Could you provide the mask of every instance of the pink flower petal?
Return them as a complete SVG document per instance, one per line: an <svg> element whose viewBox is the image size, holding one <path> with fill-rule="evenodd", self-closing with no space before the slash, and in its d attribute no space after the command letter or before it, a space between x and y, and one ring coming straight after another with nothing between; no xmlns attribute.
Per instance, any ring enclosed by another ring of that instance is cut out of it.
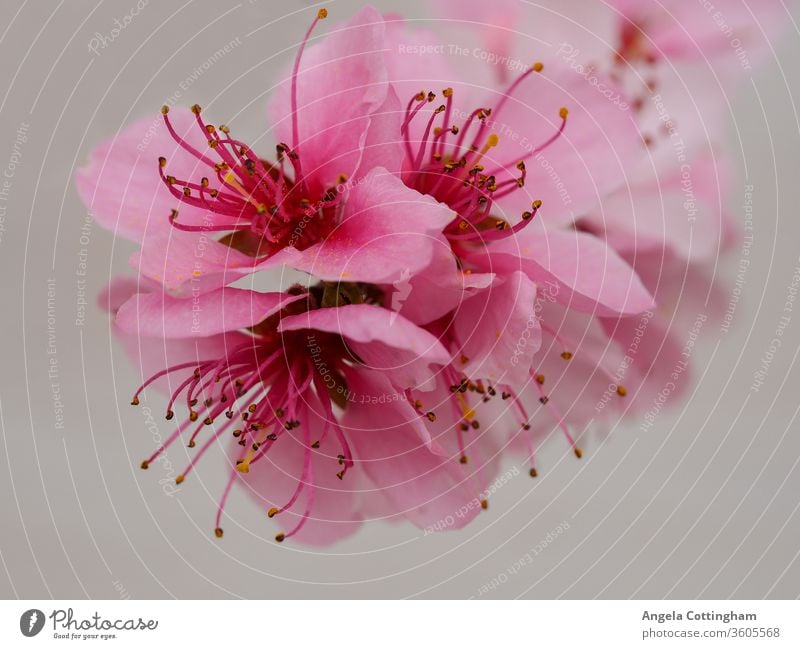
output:
<svg viewBox="0 0 800 649"><path fill-rule="evenodd" d="M209 172L197 159L182 149L169 134L160 113L134 122L92 150L87 164L78 170L76 177L77 190L83 202L100 225L127 239L141 241L146 231L171 230L168 220L172 209L180 207L182 214L194 222L201 222L206 212L180 203L167 189L160 177L158 157L163 156L168 160L170 174L183 179L191 179L197 182ZM176 108L169 115L176 132L201 151L208 151L207 142L202 136L193 115L188 109Z"/></svg>
<svg viewBox="0 0 800 649"><path fill-rule="evenodd" d="M172 228L147 234L140 250L131 256L131 265L139 270L141 275L163 284L169 293L180 297L190 295L193 289L205 292L219 288L255 271L268 269L291 263L298 254L294 248L284 248L267 259L260 262L226 245L220 243L206 233L198 232L185 232Z"/></svg>
<svg viewBox="0 0 800 649"><path fill-rule="evenodd" d="M488 2L481 0L434 0L433 4L439 17L449 21L459 21L458 26L462 28L471 28L480 34L483 48L472 48L473 58L477 58L475 53L495 56L497 61L509 61L513 50L515 32L520 20L522 4L515 0L495 0ZM504 82L509 78L509 68L499 63L495 66L498 79Z"/></svg>
<svg viewBox="0 0 800 649"><path fill-rule="evenodd" d="M278 331L290 331L303 329L318 330L342 335L360 360L370 368L381 371L391 378L401 388L423 387L433 375L430 364L446 364L451 358L442 345L432 334L418 327L400 315L382 307L361 304L314 310L301 314L282 318ZM398 395L397 390L393 390L393 394Z"/></svg>
<svg viewBox="0 0 800 649"><path fill-rule="evenodd" d="M228 331L234 331L258 324L281 309L305 296L274 292L265 293L229 287L206 293L199 293L188 298L179 299L160 292L138 294L127 301L117 312L116 324L124 331L150 337L173 338L205 337Z"/></svg>
<svg viewBox="0 0 800 649"><path fill-rule="evenodd" d="M394 174L400 173L402 167L404 154L400 137L400 131L403 114L403 109L394 89L390 87L387 92L386 100L371 116L363 146L363 150L358 172L356 176L357 180L374 168L381 167Z"/></svg>
<svg viewBox="0 0 800 649"><path fill-rule="evenodd" d="M136 278L128 276L114 277L109 283L99 294L97 298L97 305L102 309L112 314L116 314L119 308L129 299L136 294L142 291L142 287ZM145 290L148 291L157 285L153 284L152 286L148 284Z"/></svg>
<svg viewBox="0 0 800 649"><path fill-rule="evenodd" d="M492 383L523 384L530 380L529 372L534 354L538 351L541 343L541 332L536 311L536 285L523 272L513 272L504 281L496 283L464 302L455 319L455 330L457 338L461 345L461 352L468 362L459 367L467 377L475 379L489 379Z"/></svg>
<svg viewBox="0 0 800 649"><path fill-rule="evenodd" d="M399 313L416 324L427 324L444 316L454 310L458 310L460 305L479 289L488 287L494 278L493 273L465 272L458 268L449 243L444 237L440 235L435 246L431 263L425 269L403 281L394 281L386 306Z"/></svg>
<svg viewBox="0 0 800 649"><path fill-rule="evenodd" d="M708 59L714 57L727 58L732 65L741 65L731 42L733 38L749 57L760 54L757 50L766 50L769 44L763 34L780 29L782 19L787 17L785 5L779 0L761 0L757 3L748 4L739 0L717 0L713 3L687 2L680 0L612 0L611 4L624 14L619 19L620 28L627 28L642 38L644 45L658 57L671 60L683 58L695 60L708 66Z"/></svg>
<svg viewBox="0 0 800 649"><path fill-rule="evenodd" d="M546 61L553 57L564 59L574 53L585 61L602 61L615 44L615 30L619 17L606 3L582 0L538 0L534 4L517 0L495 0L490 3L483 0L433 0L437 18L442 18L450 22L457 21L456 26L463 32L469 28L476 37L481 47L471 47L466 61L474 68L477 63L492 69L496 78L503 83L512 78L532 62L532 55Z"/></svg>
<svg viewBox="0 0 800 649"><path fill-rule="evenodd" d="M411 275L429 264L440 230L455 217L453 212L446 206L405 186L400 179L381 168L372 170L362 181L354 186L348 196L343 221L326 240L303 251L290 265L326 281L367 282L377 284L390 283Z"/></svg>
<svg viewBox="0 0 800 649"><path fill-rule="evenodd" d="M555 300L576 310L590 312L601 316L637 314L653 307L653 299L632 268L604 243L592 235L572 230L549 230L532 224L516 236L491 243L488 247L475 253L471 258L485 270L493 272L512 272L520 269L536 282L551 283L547 290Z"/></svg>
<svg viewBox="0 0 800 649"><path fill-rule="evenodd" d="M188 362L198 362L224 358L229 351L247 342L251 337L238 332L228 332L204 338L196 337L157 339L141 336L138 331L128 332L115 325L113 329L115 336L142 382L169 367ZM163 395L171 395L185 378L185 373L177 373L164 375L149 385L145 394L152 389ZM165 402L157 400L158 407L163 407ZM126 388L133 392L133 385Z"/></svg>
<svg viewBox="0 0 800 649"><path fill-rule="evenodd" d="M595 70L586 76L559 62L548 62L541 73L534 74L522 82L502 108L491 116L490 129L499 136L499 144L488 154L486 166L502 165L505 170L499 177L518 176L514 165L524 158L528 176L524 187L497 201L498 215L517 223L521 213L529 209L534 199L543 201L539 215L551 225L567 223L598 203L607 192L625 184L627 169L640 159L644 146L627 98L614 82ZM558 131L561 121L559 115L562 107L567 108L568 113L563 133L539 153L533 153ZM489 106L497 105L501 95L495 92L484 100Z"/></svg>
<svg viewBox="0 0 800 649"><path fill-rule="evenodd" d="M607 197L602 206L602 211L586 218L585 222L605 235L606 241L617 251L629 258L670 250L683 258L702 263L715 258L726 246L730 220L720 198L725 195L729 185L729 172L725 159L707 155L692 160L691 166L670 174L663 172L655 182L632 185L627 191L620 190Z"/></svg>
<svg viewBox="0 0 800 649"><path fill-rule="evenodd" d="M297 148L303 170L313 191L321 192L336 184L340 174L353 179L359 166L371 114L380 108L386 99L388 86L383 56L385 27L382 16L372 7L365 7L347 23L332 26L318 44L307 47L303 55L297 81L298 130L299 140ZM287 77L279 87L269 105L269 113L279 141L292 145L291 81Z"/></svg>
<svg viewBox="0 0 800 649"><path fill-rule="evenodd" d="M421 439L416 429L420 417L406 401L386 401L380 398L393 388L387 379L376 372L359 371L348 374L349 389L358 397L359 403L346 409L343 425L353 444L356 463L353 471L363 471L378 490L385 504L381 513L388 518L403 516L421 528L440 525L445 529L457 529L467 524L481 510L476 486L457 459L432 452Z"/></svg>

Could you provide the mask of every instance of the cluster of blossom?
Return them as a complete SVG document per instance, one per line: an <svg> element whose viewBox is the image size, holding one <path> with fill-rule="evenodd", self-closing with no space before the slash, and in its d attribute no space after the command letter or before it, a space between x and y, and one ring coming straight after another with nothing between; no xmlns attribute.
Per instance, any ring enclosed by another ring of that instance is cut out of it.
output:
<svg viewBox="0 0 800 649"><path fill-rule="evenodd" d="M519 2L440 2L459 31L495 57L442 56L439 35L368 7L313 40L327 11L319 10L299 47L292 68L269 101L269 124L277 142L275 156L257 152L225 126L210 123L200 107L164 109L157 126L151 117L133 124L94 150L77 177L78 192L100 224L140 246L131 261L139 275L113 281L101 301L113 314L115 328L147 379L131 399L134 405L153 387L167 390L166 418L176 429L141 465L145 469L178 442L192 449L177 482L186 480L209 448L222 447L229 462L229 480L219 499L214 532L221 538L225 504L234 485L240 484L280 526L276 539L324 545L350 534L366 519L409 520L423 529L461 528L488 506L485 497L505 456L525 457L530 475L537 477L536 451L551 434L563 437L565 452L583 456L577 441L589 425L607 425L644 411L662 389L683 343L670 333L675 291L694 291L693 272L730 242L733 230L722 207L716 140L707 136L716 106L703 105L700 119L687 71L708 57L731 58L729 38L697 2L558 2L559 11L595 11L597 33L546 34L555 47L547 56L531 57L546 23L526 16ZM261 271L285 268L307 273L309 280L278 293L243 287ZM735 2L719 1L744 43L749 22ZM687 177L695 216L687 219ZM490 62L528 60L523 69ZM665 7L687 15L664 17Z"/></svg>

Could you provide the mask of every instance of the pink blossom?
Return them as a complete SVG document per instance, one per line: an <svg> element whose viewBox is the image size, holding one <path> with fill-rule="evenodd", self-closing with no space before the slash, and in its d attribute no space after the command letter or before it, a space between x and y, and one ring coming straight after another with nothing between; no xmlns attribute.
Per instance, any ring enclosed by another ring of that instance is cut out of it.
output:
<svg viewBox="0 0 800 649"><path fill-rule="evenodd" d="M142 119L95 149L76 179L79 193L100 224L142 245L131 261L142 275L162 283L173 295L187 295L190 281L194 290L211 290L255 271L288 264L324 279L388 284L429 264L433 249L433 237L453 216L448 208L404 185L394 174L403 160L398 141L384 134L398 132L400 120L379 47L384 39L384 22L374 9L365 9L314 46L305 48L313 28L327 13L321 9L301 44L289 80L278 89L270 110L278 140L276 161L267 162L227 128L206 122L198 105L189 110L162 108L163 123Z"/></svg>
<svg viewBox="0 0 800 649"><path fill-rule="evenodd" d="M509 64L525 60L533 50L546 60L566 63L575 77L597 87L608 77L613 78L646 146L625 161L624 182L607 192L579 218L582 226L603 237L622 254L636 247L642 253L662 248L694 263L710 261L733 240L735 227L722 201L728 186L728 167L723 140L729 107L727 94L744 73L752 70L771 46L770 39L778 32L785 9L778 0L754 4L732 0L715 3L645 0L616 0L606 3L581 0L547 1L529 5L512 0L501 0L491 6L474 0L436 2L438 14L462 21L462 27L471 29L490 53L498 42ZM508 68L495 59L488 64L469 58L480 79L488 72L497 81L505 80Z"/></svg>
<svg viewBox="0 0 800 649"><path fill-rule="evenodd" d="M491 7L502 16L495 20L474 2L445 3L450 14L472 25L484 46L515 62L539 46L536 36L546 34L554 49L542 55L545 74L553 69L553 57L570 68L564 77L587 87L615 88L619 102L602 99L632 117L633 129L614 127L618 123L588 100L589 114L597 117L597 140L602 140L603 127L609 124L614 143L622 142L618 183L598 182L594 205L590 197L573 212L551 200L530 211L535 217L504 241L488 241L472 250L460 250L456 239L453 249L462 260L458 271L492 272L494 285L508 282L508 273L522 270L540 289L546 281L558 287L558 302L570 308L565 311L549 301L536 315L543 338L529 365L534 377L546 378L541 392L511 380L507 394L529 409L517 415L519 431L530 425L536 440L537 418L545 432L555 423L570 437L570 430L603 414L648 411L666 385L674 386L668 398L676 399L689 382L690 370L682 368L676 373L673 359L680 355L683 340L674 331L690 330L698 313L713 314L719 288L698 264L715 259L733 239L733 228L723 204L728 172L719 142L726 107L724 93L730 84L731 63L737 64L736 53L710 16L684 21L693 49L661 30L650 3L627 3L630 11L646 17L640 36L664 44L663 57L627 46L630 22L601 3L568 2L549 9L583 12L578 21L591 26L593 34L572 30L541 30L549 7L528 7L512 1ZM464 304L484 302L488 319L464 318L458 308L441 336L456 357L465 346L450 330L482 330L499 308L485 289L465 286ZM411 79L423 87L447 85L447 57L406 61L399 57L394 74L402 84ZM655 310L640 301L641 315L632 317L637 308L610 310L609 298L626 303L625 283L612 285L608 296L600 300L606 273L615 278L633 277L634 295L654 294L661 308ZM507 86L508 68L502 64L482 65L468 58L476 86ZM495 375L504 360L507 376L519 368L510 366L507 351L490 359ZM751 48L755 32L743 21L734 31ZM497 199L493 212L508 223L497 223L504 232L512 223L501 210L506 205ZM504 130L509 121L493 113L485 122ZM539 94L523 101L531 114L543 103ZM613 148L597 161L615 170ZM570 136L572 106L558 142ZM576 219L578 232L552 227ZM678 11L696 12L698 5L674 3ZM529 175L519 178L524 187L541 187ZM743 18L744 10L731 7L729 15L734 22ZM530 435L520 434L519 439L533 453ZM538 391L542 400L531 414L529 406ZM567 363L558 364L557 348L565 349ZM553 153L554 168L570 169ZM593 172L590 177L605 181L609 175ZM606 14L587 18L586 10ZM765 3L765 17L776 8ZM401 39L414 43L414 37L403 34ZM450 204L461 215L463 206ZM670 42L677 50L669 56Z"/></svg>
<svg viewBox="0 0 800 649"><path fill-rule="evenodd" d="M602 315L639 313L653 303L626 263L597 240L568 229L575 217L594 207L601 198L625 183L625 164L637 158L643 146L631 116L613 106L580 77L560 67L533 63L506 86L495 90L493 82L473 104L476 90L464 83L445 86L440 104L434 92L414 92L408 99L400 134L406 154L403 175L404 183L448 205L458 215L443 230L455 256L484 272L494 272L494 265L508 259L502 270L514 263L534 280L556 282L560 288L558 299L580 310L598 310ZM432 41L431 35L414 33L397 20L390 31L389 66L393 85L401 96L410 88L447 82L441 77L460 78L443 60L401 54L402 47Z"/></svg>
<svg viewBox="0 0 800 649"><path fill-rule="evenodd" d="M719 0L715 2L684 2L680 0L612 0L610 5L621 13L618 19L621 36L620 57L629 61L641 58L649 61L693 59L697 60L724 59L734 63L738 56L753 57L758 56L758 50L765 50L769 46L765 36L775 32L785 8L781 0L765 0L751 4L737 0Z"/></svg>
<svg viewBox="0 0 800 649"><path fill-rule="evenodd" d="M451 426L431 436L435 413L423 409L419 396L435 395L441 382L434 370L449 363L449 354L435 336L388 310L367 302L326 307L333 287L321 284L306 291L298 287L287 293L262 293L227 287L184 300L157 290L138 294L132 282L115 282L104 299L115 309L115 323L123 338L149 366L166 356L170 365L152 373L132 397L136 405L146 389L167 382L166 419L180 421L172 435L141 464L146 469L180 438L197 451L176 480L181 483L190 476L202 456L232 430L230 478L220 500L215 527L220 537L225 504L233 485L239 482L283 527L276 540L294 537L305 543L326 544L354 531L364 517L407 518L424 527L459 514L457 527L467 523L482 508L469 505L478 500L487 478L473 475L458 460L456 437ZM359 287L349 285L347 295L353 299ZM369 290L362 296L369 301L375 297ZM188 416L175 415L185 409Z"/></svg>
<svg viewBox="0 0 800 649"><path fill-rule="evenodd" d="M409 31L396 19L390 28L389 75L400 97L411 88L445 86L440 103L434 92L412 92L401 131L406 157L402 178L410 186L449 205L458 216L444 229L445 240L430 267L411 280L412 291L439 296L437 301L408 300L399 310L437 333L455 358L445 372L461 422L463 453L471 443L466 437L488 398L500 393L508 406L493 413L493 435L510 436L509 444L525 443L533 466L536 440L554 428L561 431L578 458L582 455L572 428L599 416L595 406L609 389L617 400L603 414L626 409L619 397L636 394L648 371L646 354L626 373L616 372L623 356L621 342L614 340L615 321L648 312L654 307L651 295L627 261L593 234L570 228L575 218L601 204L604 198L626 184L626 166L639 158L644 146L630 111L621 110L579 75L554 63L535 63L498 89L493 79L471 74L477 89L449 67L447 57L403 56L403 51L434 40L429 34ZM448 262L447 243L458 263ZM464 101L473 101L474 111L463 108Z"/></svg>
<svg viewBox="0 0 800 649"><path fill-rule="evenodd" d="M608 191L624 184L626 165L641 152L640 134L632 116L609 102L579 75L559 62L528 60L509 82L498 81L493 69L466 57L424 52L425 43L436 42L436 36L425 30L410 30L402 21L396 20L388 25L387 61L391 82L406 111L400 133L406 155L404 178L407 184L444 202L469 219L477 217L463 208L489 187L497 186L483 207L507 221L509 226L518 225L535 200L544 203L549 225L563 226L598 202Z"/></svg>
<svg viewBox="0 0 800 649"><path fill-rule="evenodd" d="M312 46L309 39L324 11L312 22L289 73L270 100L269 115L278 143L276 160L268 163L225 127L208 124L201 110L164 110L160 123L139 122L95 150L78 178L79 193L103 225L143 246L133 259L142 283L116 282L105 297L124 340L149 367L154 349L159 361L133 399L135 405L146 388L168 384L167 420L186 409L172 437L141 465L145 468L181 437L198 450L178 479L182 483L211 445L230 444L231 471L215 520L219 537L225 505L234 484L240 483L284 530L275 537L322 545L343 537L368 518L407 519L426 529L459 528L488 506L482 492L508 448L527 454L535 478L537 448L552 433L560 434L579 459L584 425L645 410L671 375L669 361L681 353L664 317L688 280L667 265L677 259L702 260L715 255L729 236L720 201L721 174L702 120L684 127L707 138L688 152L702 225L662 225L659 209L685 209L684 172L668 135L656 131L664 120L649 93L676 87L663 62L637 48L578 71L571 60L550 56L498 74L479 64L452 65L448 57L407 55L435 38L367 8ZM316 278L310 287L266 294L227 286L244 275L285 264ZM512 58L517 44L510 37L527 13L515 6L496 29L483 24L491 18L468 2L461 17L481 29L489 46ZM601 28L625 50L626 23L603 4ZM691 95L667 103L682 120L697 108ZM690 293L710 287L698 271ZM672 396L687 385L683 373ZM642 86L640 70L654 73Z"/></svg>

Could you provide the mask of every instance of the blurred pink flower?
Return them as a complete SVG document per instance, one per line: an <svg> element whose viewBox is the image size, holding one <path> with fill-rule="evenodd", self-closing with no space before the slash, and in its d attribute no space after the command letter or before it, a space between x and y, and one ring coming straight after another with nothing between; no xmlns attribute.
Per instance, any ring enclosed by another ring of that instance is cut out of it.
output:
<svg viewBox="0 0 800 649"><path fill-rule="evenodd" d="M751 6L739 0L717 0L713 2L685 2L681 0L611 0L610 6L622 13L617 17L620 36L619 57L630 62L640 58L652 62L664 59L670 61L693 60L702 61L727 59L729 65L750 57L757 57L770 46L768 38L780 27L780 20L786 10L781 0L761 0ZM748 59L747 64L755 63Z"/></svg>
<svg viewBox="0 0 800 649"><path fill-rule="evenodd" d="M533 5L511 0L500 0L490 7L478 0L437 0L434 6L438 16L456 19L462 29L472 30L490 58L468 57L478 79L488 76L502 83L510 69L536 52L550 66L551 61L567 66L570 76L595 90L617 88L622 94L609 93L609 105L616 104L632 116L644 146L624 160L623 181L616 187L600 187L596 204L574 212L583 227L605 238L617 252L626 254L636 247L639 263L651 260L662 251L693 263L712 261L736 239L736 225L723 200L729 186L730 166L724 140L730 93L744 72L751 71L768 53L786 10L781 0L771 0L751 5L735 0L707 3L676 0L617 0L607 3L578 0L544 0Z"/></svg>

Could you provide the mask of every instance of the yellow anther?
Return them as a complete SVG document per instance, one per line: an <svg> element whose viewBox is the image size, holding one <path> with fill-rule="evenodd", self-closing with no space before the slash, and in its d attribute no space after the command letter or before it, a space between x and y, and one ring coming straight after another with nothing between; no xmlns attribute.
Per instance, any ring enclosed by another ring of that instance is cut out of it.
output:
<svg viewBox="0 0 800 649"><path fill-rule="evenodd" d="M229 171L222 177L226 184L233 188L246 200L258 209L261 204L239 183L233 171Z"/></svg>
<svg viewBox="0 0 800 649"><path fill-rule="evenodd" d="M475 411L466 401L461 393L456 393L456 398L460 406L465 420L468 421L472 421L476 415Z"/></svg>

